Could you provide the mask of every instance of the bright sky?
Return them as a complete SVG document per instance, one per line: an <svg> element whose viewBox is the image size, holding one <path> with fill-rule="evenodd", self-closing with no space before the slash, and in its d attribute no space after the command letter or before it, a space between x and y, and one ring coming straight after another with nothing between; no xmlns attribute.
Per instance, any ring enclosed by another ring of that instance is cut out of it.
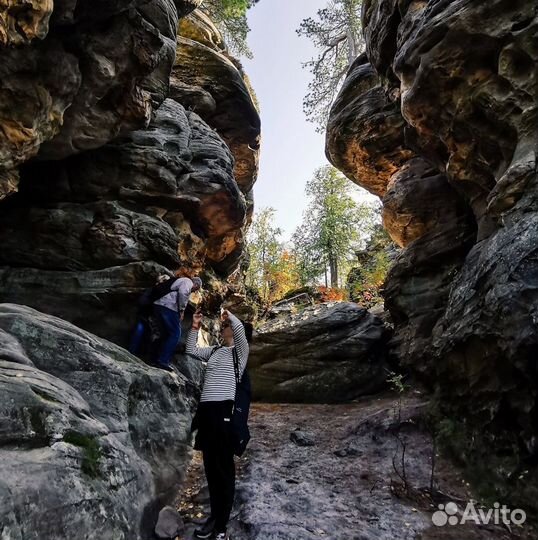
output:
<svg viewBox="0 0 538 540"><path fill-rule="evenodd" d="M301 63L310 59L316 52L308 39L298 37L295 31L304 17L315 15L316 11L326 5L326 0L261 0L249 13L249 44L254 56L253 60L241 59L259 100L262 120L262 145L259 177L254 189L256 208L270 206L276 208L276 223L283 229L284 237L289 238L301 220L306 201L304 194L305 183L311 178L315 169L327 163L324 151L324 136L315 132L314 125L306 121L302 108L302 102L310 78L307 70L302 69Z"/></svg>
<svg viewBox="0 0 538 540"><path fill-rule="evenodd" d="M262 120L262 140L260 174L254 189L256 208L269 207L276 208L276 224L283 229L284 239L289 239L295 228L300 223L306 204L304 189L306 183L313 175L315 169L328 163L324 150L325 135L316 133L314 125L306 121L301 104L311 77L309 71L302 68L301 63L315 56L316 52L309 39L296 35L296 30L303 19L316 14L317 10L326 6L328 0L262 0L249 11L249 44L254 56L253 60L241 59L259 100ZM364 197L372 201L372 196Z"/></svg>

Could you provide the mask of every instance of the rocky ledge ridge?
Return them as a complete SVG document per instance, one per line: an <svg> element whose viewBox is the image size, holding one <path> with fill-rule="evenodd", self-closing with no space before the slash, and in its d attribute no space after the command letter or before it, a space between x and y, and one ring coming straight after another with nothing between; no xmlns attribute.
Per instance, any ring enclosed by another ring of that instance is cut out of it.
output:
<svg viewBox="0 0 538 540"><path fill-rule="evenodd" d="M196 383L179 374L171 374L148 366L119 347L59 319L22 306L2 304L0 308L0 386L2 397L0 408L0 457L3 472L0 482L0 538L13 539L60 539L80 537L90 540L148 537L155 523L156 514L163 504L173 499L190 457L190 425L197 398Z"/></svg>
<svg viewBox="0 0 538 540"><path fill-rule="evenodd" d="M375 393L384 387L388 376L386 359L384 353L389 333L382 320L356 304L343 302L313 305L295 313L283 314L260 325L255 333L249 356L249 371L253 385L255 398L262 401L310 403L331 403L348 401L357 397Z"/></svg>

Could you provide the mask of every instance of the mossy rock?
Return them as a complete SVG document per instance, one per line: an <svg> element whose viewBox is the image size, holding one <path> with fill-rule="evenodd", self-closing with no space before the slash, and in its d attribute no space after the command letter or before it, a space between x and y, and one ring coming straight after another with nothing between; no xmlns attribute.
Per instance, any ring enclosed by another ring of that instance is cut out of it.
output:
<svg viewBox="0 0 538 540"><path fill-rule="evenodd" d="M81 465L82 472L92 478L100 477L100 466L102 455L102 451L100 446L95 437L85 435L75 432L68 432L64 437L63 441L83 449L83 459Z"/></svg>

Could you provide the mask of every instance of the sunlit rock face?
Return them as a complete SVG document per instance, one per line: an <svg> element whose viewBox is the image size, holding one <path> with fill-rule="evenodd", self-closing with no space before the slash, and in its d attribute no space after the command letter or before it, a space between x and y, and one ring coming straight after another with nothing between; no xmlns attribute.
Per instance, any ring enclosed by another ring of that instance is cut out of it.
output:
<svg viewBox="0 0 538 540"><path fill-rule="evenodd" d="M391 176L408 160L415 155L405 144L404 137L405 122L401 115L395 93L391 96L382 86L378 75L370 64L366 55L360 55L351 67L342 89L333 106L327 132L327 153L330 160L352 180L372 193L381 197L385 194Z"/></svg>
<svg viewBox="0 0 538 540"><path fill-rule="evenodd" d="M3 2L0 6L0 45L24 45L29 43L34 39L42 39L47 35L49 27L49 21L53 11L53 0L35 0L31 2L23 0L13 0L15 1Z"/></svg>
<svg viewBox="0 0 538 540"><path fill-rule="evenodd" d="M7 190L4 175L37 154L44 159L58 159L89 149L99 147L121 134L148 125L153 112L166 97L170 70L175 57L177 14L176 5L170 0L160 0L150 3L139 0L120 0L115 2L63 1L36 0L32 2L14 1L0 7L0 116L0 198ZM177 2L183 12L191 3Z"/></svg>
<svg viewBox="0 0 538 540"><path fill-rule="evenodd" d="M390 272L385 287L385 302L396 324L392 347L402 363L420 374L438 393L445 413L462 420L463 441L476 440L472 452L463 443L458 450L468 463L484 454L493 474L477 474L486 490L500 494L507 490L523 504L536 505L535 481L520 475L538 454L537 436L538 414L536 400L538 344L537 313L538 260L536 256L538 192L536 156L538 135L536 62L538 21L535 7L529 2L410 1L372 0L363 3L363 22L367 53L356 61L333 108L327 134L327 155L349 178L382 197L384 223L391 237L404 248ZM507 488L506 474L515 479Z"/></svg>
<svg viewBox="0 0 538 540"><path fill-rule="evenodd" d="M197 66L210 72L204 79L209 90L202 89L178 71L181 61L192 62L188 54L176 59L177 31L178 13L188 15L197 3L162 0L156 3L116 2L97 16L84 2L52 15L50 31L43 41L60 47L53 38L56 27L61 28L64 42L73 26L73 39L81 40L86 50L69 45L70 56L48 57L49 50L33 43L16 51L41 89L46 74L49 93L56 87L66 92L73 72L73 92L58 102L57 111L39 109L42 103L22 101L1 104L17 115L23 106L28 120L45 122L24 134L33 137L32 143L13 146L9 136L19 137L20 132L3 130L9 135L0 142L0 152L5 149L0 181L0 247L0 300L20 302L66 319L118 343L125 344L133 320L137 295L166 269L191 275L202 274L209 287L208 303L215 308L231 292L224 282L240 265L244 247L244 231L252 210L251 188L256 178L260 122L244 77L223 50L221 37L209 19L197 11L188 17L192 44L214 42L215 51L224 68ZM21 81L2 64L10 87ZM253 149L242 143L247 132ZM213 98L211 77L218 77ZM46 107L56 107L54 98L45 101ZM246 151L250 166L241 168ZM37 64L35 46L44 62ZM86 21L84 39L78 29ZM72 60L72 71L61 64ZM56 71L46 72L47 61ZM215 120L225 116L224 124Z"/></svg>

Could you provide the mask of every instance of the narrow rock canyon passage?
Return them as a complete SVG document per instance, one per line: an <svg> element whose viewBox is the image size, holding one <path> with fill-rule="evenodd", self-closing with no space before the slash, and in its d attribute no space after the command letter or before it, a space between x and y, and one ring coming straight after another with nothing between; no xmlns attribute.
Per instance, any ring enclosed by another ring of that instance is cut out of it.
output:
<svg viewBox="0 0 538 540"><path fill-rule="evenodd" d="M200 455L193 451L191 423L204 400L230 407L237 389L233 346L246 359L253 390L250 446L237 463L237 492L228 532L233 540L537 540L538 513L538 5L532 0L315 0L249 0L0 0L0 540L155 540L162 510L178 527L167 538L189 540L210 511ZM261 186L302 217L284 234L271 204L265 204ZM309 37L311 48L290 73L284 64L297 50L285 40L286 23L294 39ZM199 347L217 346L220 370L200 360L187 336L195 329ZM247 37L261 19L265 56L251 58ZM292 123L297 114L320 139L318 152ZM257 67L270 96L263 99L247 69ZM140 330L144 347L132 347L133 328ZM287 149L288 161L263 149ZM296 100L300 74L310 77ZM204 394L210 372L218 382ZM261 157L277 167L265 174ZM312 111L321 94L327 108ZM156 282L168 289L156 297ZM273 118L286 122L274 130Z"/></svg>

